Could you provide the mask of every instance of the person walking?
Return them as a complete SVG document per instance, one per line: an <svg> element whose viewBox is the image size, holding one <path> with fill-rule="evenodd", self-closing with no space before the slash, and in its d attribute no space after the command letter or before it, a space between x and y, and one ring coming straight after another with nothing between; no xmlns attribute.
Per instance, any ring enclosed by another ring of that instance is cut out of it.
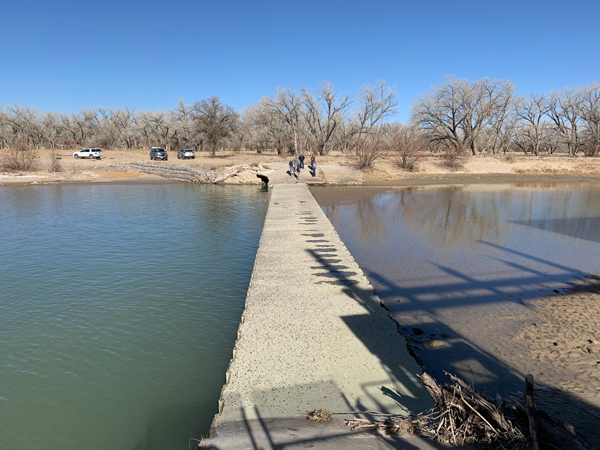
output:
<svg viewBox="0 0 600 450"><path fill-rule="evenodd" d="M289 163L289 169L287 173L291 176L294 175L295 177L295 171L293 163L293 160L290 160Z"/></svg>
<svg viewBox="0 0 600 450"><path fill-rule="evenodd" d="M312 176L315 177L317 168L316 170L317 165L316 164L316 160L315 155L312 155L311 158L311 164Z"/></svg>
<svg viewBox="0 0 600 450"><path fill-rule="evenodd" d="M299 179L300 169L300 162L298 158L296 157L295 157L292 162L295 169L295 175L297 179Z"/></svg>
<svg viewBox="0 0 600 450"><path fill-rule="evenodd" d="M300 163L300 168L303 169L304 169L304 166L305 156L301 153L298 158Z"/></svg>

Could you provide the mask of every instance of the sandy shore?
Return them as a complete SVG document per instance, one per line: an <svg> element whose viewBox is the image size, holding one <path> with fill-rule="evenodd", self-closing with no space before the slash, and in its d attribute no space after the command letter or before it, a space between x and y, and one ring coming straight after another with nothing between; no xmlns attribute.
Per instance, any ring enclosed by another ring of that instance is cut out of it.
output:
<svg viewBox="0 0 600 450"><path fill-rule="evenodd" d="M17 184L76 183L96 182L141 183L164 182L164 178L130 166L131 163L143 162L158 166L181 167L215 173L217 178L224 178L223 184L260 184L257 173L268 176L272 184L305 183L320 183L332 185L398 186L456 184L475 184L529 181L575 181L600 179L600 158L576 158L550 155L538 158L519 154L512 154L508 157L500 156L482 156L466 158L461 169L453 171L444 166L438 157L431 156L422 161L417 172L409 172L399 169L394 158L389 156L378 161L372 169L365 171L358 170L354 158L350 155L337 153L317 158L318 168L316 177L311 176L305 169L298 180L286 174L290 157L282 157L272 152L260 154L249 152L222 152L213 158L206 152L197 152L194 160L178 160L172 151L168 161L150 161L147 150L105 150L101 161L73 159L73 150L62 150L57 152L61 165L61 172L50 173L47 169L50 165L50 150L39 150L36 159L37 171L24 173L0 171L0 185ZM0 161L4 156L7 150L0 150Z"/></svg>

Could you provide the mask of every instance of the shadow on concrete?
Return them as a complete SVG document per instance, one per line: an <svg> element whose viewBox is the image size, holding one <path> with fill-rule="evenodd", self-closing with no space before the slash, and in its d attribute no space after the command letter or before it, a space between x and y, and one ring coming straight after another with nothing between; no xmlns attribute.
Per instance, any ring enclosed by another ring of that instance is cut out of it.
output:
<svg viewBox="0 0 600 450"><path fill-rule="evenodd" d="M242 449L265 450L284 450L314 448L321 450L336 450L342 448L346 450L389 450L393 449L404 450L430 450L441 448L428 439L414 436L399 436L395 435L383 436L371 431L352 431L342 420L335 418L329 422L315 423L303 418L268 418L255 407L252 415L257 419L251 419L247 417L242 407L240 411L243 416L243 420L219 425L219 435L207 442L203 448L211 450L231 450Z"/></svg>

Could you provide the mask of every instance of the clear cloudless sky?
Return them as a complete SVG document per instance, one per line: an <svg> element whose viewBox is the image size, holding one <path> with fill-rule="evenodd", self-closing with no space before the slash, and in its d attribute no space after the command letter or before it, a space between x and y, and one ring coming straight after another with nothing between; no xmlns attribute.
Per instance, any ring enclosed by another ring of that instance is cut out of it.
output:
<svg viewBox="0 0 600 450"><path fill-rule="evenodd" d="M3 0L2 5L2 38L0 46L0 105L25 104L44 110L71 112L87 107L132 107L138 110L170 109L181 99L189 103L215 95L239 111L280 87L297 89L302 85L315 89L323 81L332 81L337 91L357 93L360 86L383 79L397 88L400 112L396 119L406 121L413 100L449 75L472 80L484 77L509 80L518 85L519 94L538 93L600 81L600 1L466 0L358 1L304 1L110 0L96 1L74 0Z"/></svg>

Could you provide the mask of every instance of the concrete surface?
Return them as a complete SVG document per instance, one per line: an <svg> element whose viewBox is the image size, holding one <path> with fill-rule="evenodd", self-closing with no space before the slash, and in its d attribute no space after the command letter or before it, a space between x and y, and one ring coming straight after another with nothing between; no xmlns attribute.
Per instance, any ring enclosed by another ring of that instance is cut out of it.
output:
<svg viewBox="0 0 600 450"><path fill-rule="evenodd" d="M210 450L241 449L289 450L310 448L320 450L337 450L341 448L345 450L389 450L393 449L412 450L438 450L445 447L437 446L430 440L414 436L379 435L372 432L353 432L343 423L337 420L323 423L312 423L305 419L262 419L243 422L229 422L219 428L219 436L209 441L205 449Z"/></svg>
<svg viewBox="0 0 600 450"><path fill-rule="evenodd" d="M369 414L349 414L354 411L370 411L399 414L418 413L431 407L433 402L416 375L422 371L407 351L405 338L401 336L367 279L304 184L274 185L236 344L219 403L220 413L214 418L213 429L220 436L211 441L213 448L284 448L275 446L247 447L231 438L235 434L225 430L247 430L240 439L250 440L250 425L273 419L298 419L314 409L324 408L335 413L347 413L335 416L336 420L355 417L374 417ZM313 432L310 445L320 449L319 430L306 420L301 420ZM354 439L355 435L340 424L340 434ZM323 444L332 438L323 435ZM428 448L424 447L388 447L393 448Z"/></svg>
<svg viewBox="0 0 600 450"><path fill-rule="evenodd" d="M341 182L351 184L362 184L364 180L364 173L351 165L346 165L329 163L317 166L317 173L316 177L312 177L307 165L301 171L299 179L287 174L289 167L288 162L271 162L265 165L270 169L261 170L260 173L269 177L269 186L280 184L312 183L335 184ZM290 160L294 157L290 155Z"/></svg>

